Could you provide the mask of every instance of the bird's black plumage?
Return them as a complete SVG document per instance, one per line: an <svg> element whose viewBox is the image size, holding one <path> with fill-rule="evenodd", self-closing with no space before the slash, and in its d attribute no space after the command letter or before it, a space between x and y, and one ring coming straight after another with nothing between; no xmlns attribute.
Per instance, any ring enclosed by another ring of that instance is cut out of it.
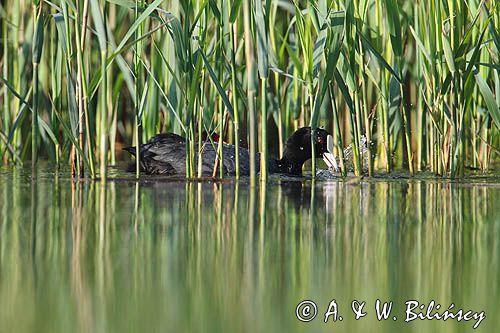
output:
<svg viewBox="0 0 500 333"><path fill-rule="evenodd" d="M140 163L141 171L149 174L186 175L186 140L177 134L169 133L163 133L155 136L148 142L140 146ZM311 127L303 127L294 132L285 143L283 158L279 159L269 158L268 163L268 173L278 173L294 175L301 175L303 163L312 157L311 146ZM202 175L212 175L217 153L217 142L214 146L210 141L205 141L202 145ZM226 175L235 175L236 169L235 149L234 145L223 143L223 170ZM326 150L328 132L322 129L315 129L315 151L317 157L321 157ZM239 152L240 175L250 175L250 155L248 150L240 147ZM136 152L136 147L128 147L123 149L135 156ZM198 165L198 154L195 154L195 169ZM198 144L195 144L195 151L198 152ZM257 162L260 156L258 154Z"/></svg>

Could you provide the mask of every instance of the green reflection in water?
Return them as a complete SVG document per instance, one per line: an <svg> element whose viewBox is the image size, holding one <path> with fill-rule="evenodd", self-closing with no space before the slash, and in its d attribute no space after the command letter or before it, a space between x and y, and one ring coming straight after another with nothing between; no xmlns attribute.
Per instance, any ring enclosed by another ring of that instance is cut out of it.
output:
<svg viewBox="0 0 500 333"><path fill-rule="evenodd" d="M103 187L100 183L71 181L66 174L58 176L41 168L35 182L30 179L30 171L0 168L0 332L46 331L121 332L156 331L186 332L363 331L377 332L394 331L435 332L472 331L473 322L404 321L404 301L414 299L427 303L433 299L447 308L452 301L459 308L487 311L478 331L490 332L500 325L499 257L500 189L498 178L472 178L465 182L453 183L435 179L363 180L316 182L301 179L273 180L265 187L251 189L245 182L203 183L147 179L138 183L131 179L116 178ZM318 305L318 315L312 323L301 323L295 317L295 307L303 299L313 299ZM397 321L377 322L373 304L377 299L393 301ZM323 323L323 315L331 299L337 300L343 321ZM365 318L355 322L349 305L353 299L367 301Z"/></svg>

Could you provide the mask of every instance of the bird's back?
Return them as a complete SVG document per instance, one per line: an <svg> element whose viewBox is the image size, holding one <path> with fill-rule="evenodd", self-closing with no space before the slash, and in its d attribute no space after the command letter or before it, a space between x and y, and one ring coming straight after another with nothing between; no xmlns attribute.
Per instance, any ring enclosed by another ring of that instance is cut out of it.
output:
<svg viewBox="0 0 500 333"><path fill-rule="evenodd" d="M171 133L165 133L154 136L148 143L140 145L140 165L142 171L151 174L159 174L172 175L177 174L182 175L186 175L186 142L184 138L178 135ZM216 160L218 144L213 144L206 140L201 146L202 160L202 174L210 177L213 173L213 169ZM235 175L236 169L235 149L234 145L227 144L223 144L223 170L225 175ZM240 175L249 175L249 154L248 150L244 148L240 148L239 153ZM195 164L194 169L196 174L198 169L198 144L195 144ZM135 147L124 148L135 157Z"/></svg>

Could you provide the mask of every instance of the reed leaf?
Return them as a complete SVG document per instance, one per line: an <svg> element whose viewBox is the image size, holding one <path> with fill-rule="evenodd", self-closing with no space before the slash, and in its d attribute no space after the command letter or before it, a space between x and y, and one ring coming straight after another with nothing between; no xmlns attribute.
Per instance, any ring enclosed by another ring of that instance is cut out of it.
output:
<svg viewBox="0 0 500 333"><path fill-rule="evenodd" d="M495 98L491 90L486 82L483 78L479 73L479 71L475 68L473 71L474 76L479 89L483 97L490 115L498 129L500 129L500 109L495 100Z"/></svg>
<svg viewBox="0 0 500 333"><path fill-rule="evenodd" d="M92 15L93 20L96 28L96 31L101 51L107 49L107 44L106 31L104 25L103 17L101 11L101 7L98 1L99 0L90 0L90 7Z"/></svg>
<svg viewBox="0 0 500 333"><path fill-rule="evenodd" d="M367 49L374 55L376 59L386 70L390 72L399 83L402 84L402 80L401 79L394 69L390 66L381 54L374 48L372 44L362 33L358 32L358 34L360 37L362 41L363 46Z"/></svg>
<svg viewBox="0 0 500 333"><path fill-rule="evenodd" d="M147 6L143 12L139 15L122 39L116 48L113 53L109 58L112 59L118 54L122 52L129 39L132 37L139 27L157 8L164 0L155 0Z"/></svg>
<svg viewBox="0 0 500 333"><path fill-rule="evenodd" d="M262 4L262 0L255 0L255 23L256 29L257 51L257 58L258 68L259 74L261 78L267 78L269 65L268 64L268 36L266 26L266 21L264 11Z"/></svg>
<svg viewBox="0 0 500 333"><path fill-rule="evenodd" d="M232 120L233 118L234 120L234 111L231 103L228 97L217 76L214 71L205 55L201 49L199 49L195 52L202 56L203 61L211 79L217 90Z"/></svg>
<svg viewBox="0 0 500 333"><path fill-rule="evenodd" d="M242 0L234 0L231 5L229 21L230 23L234 23L239 13L242 2Z"/></svg>

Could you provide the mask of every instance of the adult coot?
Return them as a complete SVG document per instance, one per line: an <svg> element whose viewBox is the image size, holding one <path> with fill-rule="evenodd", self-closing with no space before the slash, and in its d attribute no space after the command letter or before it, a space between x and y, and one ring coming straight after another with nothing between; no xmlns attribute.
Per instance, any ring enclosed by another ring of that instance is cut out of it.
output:
<svg viewBox="0 0 500 333"><path fill-rule="evenodd" d="M171 133L157 134L147 143L140 145L140 165L141 171L149 174L186 175L186 142L184 138L176 134ZM312 158L311 145L311 127L303 127L294 132L286 141L282 159L269 158L268 163L268 173L279 173L293 175L301 175L304 162ZM208 141L204 141L202 148L202 169L203 175L212 175L217 152L217 144L213 145ZM235 145L223 143L223 170L226 175L235 175L236 170L235 151ZM327 150L327 144L328 132L322 129L315 129L315 153L320 159ZM239 152L240 175L249 175L250 167L249 150L240 147ZM135 156L136 147L128 147L123 149ZM196 166L198 165L198 154L195 154ZM198 145L195 143L195 151L198 152ZM260 157L257 153L257 162ZM259 168L259 162L256 167Z"/></svg>

